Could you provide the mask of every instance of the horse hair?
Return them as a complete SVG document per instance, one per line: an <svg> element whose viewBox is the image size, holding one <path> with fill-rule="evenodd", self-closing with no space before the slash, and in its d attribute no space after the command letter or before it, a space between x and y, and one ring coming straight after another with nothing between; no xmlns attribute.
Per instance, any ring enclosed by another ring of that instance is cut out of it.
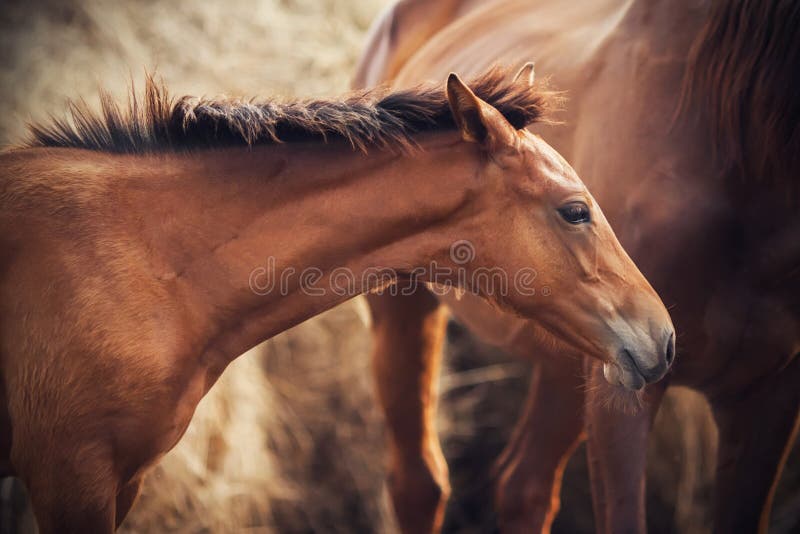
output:
<svg viewBox="0 0 800 534"><path fill-rule="evenodd" d="M66 118L50 118L49 124L30 124L30 136L24 147L67 147L119 153L140 153L290 142L345 140L355 149L365 151L369 148L403 150L415 146L413 136L423 132L454 129L455 125L443 86L422 85L412 89L391 92L384 87L352 94L341 100L298 100L285 102L230 99L207 100L185 96L176 100L170 97L164 85L147 75L143 106L132 88L128 105L123 108L106 91L101 91L99 113L92 111L84 101L69 102ZM494 68L468 84L476 95L499 110L513 126L521 128L545 118L553 94L533 89L525 83L512 81L509 70Z"/></svg>
<svg viewBox="0 0 800 534"><path fill-rule="evenodd" d="M800 2L792 0L735 0L717 0L712 6L707 21L694 42L690 55L682 95L682 108L685 112L691 103L708 116L717 157L726 171L740 175L743 183L752 180L776 184L783 182L790 188L790 194L798 191L797 177L800 172L800 57Z"/></svg>

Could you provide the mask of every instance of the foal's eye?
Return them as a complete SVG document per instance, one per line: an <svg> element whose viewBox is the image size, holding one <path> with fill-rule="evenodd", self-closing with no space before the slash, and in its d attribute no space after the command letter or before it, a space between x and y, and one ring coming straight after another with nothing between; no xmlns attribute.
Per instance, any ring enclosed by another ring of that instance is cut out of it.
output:
<svg viewBox="0 0 800 534"><path fill-rule="evenodd" d="M584 202L576 201L567 204L558 209L561 216L568 223L576 225L590 222L591 218L588 206Z"/></svg>

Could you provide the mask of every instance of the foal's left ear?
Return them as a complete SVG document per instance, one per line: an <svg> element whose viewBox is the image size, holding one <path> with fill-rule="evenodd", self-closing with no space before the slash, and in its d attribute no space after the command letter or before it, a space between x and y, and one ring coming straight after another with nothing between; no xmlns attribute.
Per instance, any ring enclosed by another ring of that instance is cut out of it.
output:
<svg viewBox="0 0 800 534"><path fill-rule="evenodd" d="M469 89L455 73L450 73L447 82L447 96L455 122L462 134L463 140L480 143L491 150L506 149L516 147L518 139L516 130L497 109L479 98Z"/></svg>

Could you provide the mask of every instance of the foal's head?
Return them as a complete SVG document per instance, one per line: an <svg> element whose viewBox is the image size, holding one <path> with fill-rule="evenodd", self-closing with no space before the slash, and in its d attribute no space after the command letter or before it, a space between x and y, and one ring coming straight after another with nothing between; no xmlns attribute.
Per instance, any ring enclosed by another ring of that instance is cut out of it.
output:
<svg viewBox="0 0 800 534"><path fill-rule="evenodd" d="M539 137L524 129L516 129L499 110L478 97L452 73L447 84L447 94L456 123L465 142L474 143L483 156L478 178L483 184L481 190L487 199L469 238L475 246L475 258L470 263L471 276L467 282L470 289L521 315L529 317L585 353L604 361L605 376L610 383L636 389L663 377L674 357L675 334L670 316L656 293L622 248L600 208L570 165L551 147ZM506 271L509 285L504 295L486 284L491 282L498 268Z"/></svg>

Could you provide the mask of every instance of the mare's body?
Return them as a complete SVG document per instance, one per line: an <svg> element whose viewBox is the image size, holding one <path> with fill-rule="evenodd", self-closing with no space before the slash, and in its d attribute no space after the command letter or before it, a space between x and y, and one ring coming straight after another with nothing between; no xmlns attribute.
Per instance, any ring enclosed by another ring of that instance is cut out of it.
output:
<svg viewBox="0 0 800 534"><path fill-rule="evenodd" d="M501 463L497 500L502 525L510 531L548 530L557 509L562 468L577 443L588 435L597 525L600 532L644 531L644 453L650 423L667 383L691 385L709 398L721 433L714 526L720 532L746 532L765 528L774 488L797 429L800 400L800 246L800 228L796 216L800 151L798 76L800 9L784 1L730 3L593 0L566 4L540 1L497 0L481 3L449 2L452 16L444 25L404 27L402 20L432 20L427 2L406 0L385 14L402 13L395 21L380 21L359 67L356 86L388 80L401 87L452 69L478 70L497 62L512 64L535 60L538 74L551 77L553 88L568 91L564 126L537 126L589 182L628 250L671 308L679 335L679 361L663 383L648 387L643 410L633 414L607 408L609 393L598 368L589 369L585 388L577 351L549 340L533 322L506 315L469 298L447 301L452 312L478 336L521 357L538 359L526 409ZM382 343L394 335L388 327L380 331L375 358L399 360L403 351L423 350L415 357L435 368L440 345L424 341L437 335L422 324L431 313L441 313L431 297L420 293L416 307L407 302L393 306L390 297L369 297L381 324L405 324L403 344ZM446 469L434 438L427 438L422 447L395 437L396 446L410 450L402 467L408 484L395 492L426 494L425 507L440 509L447 496ZM413 385L424 400L431 396L427 380L398 380L396 368L392 377L378 377L381 384ZM389 413L390 425L414 426L414 415ZM407 32L419 47L410 53L404 43ZM414 525L400 505L400 524ZM419 434L431 435L432 414Z"/></svg>

